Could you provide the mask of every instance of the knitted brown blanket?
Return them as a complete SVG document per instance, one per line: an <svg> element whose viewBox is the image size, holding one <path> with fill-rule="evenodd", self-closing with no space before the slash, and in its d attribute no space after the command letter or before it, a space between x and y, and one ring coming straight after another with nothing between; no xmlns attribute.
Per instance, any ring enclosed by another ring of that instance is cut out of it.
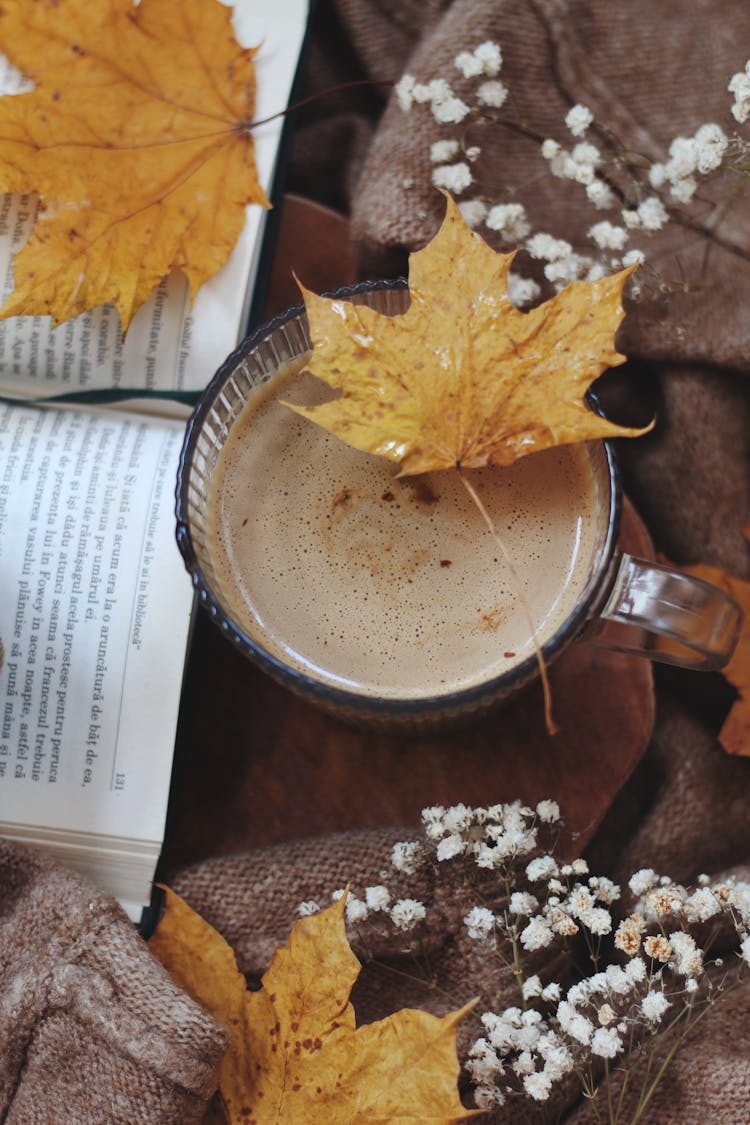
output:
<svg viewBox="0 0 750 1125"><path fill-rule="evenodd" d="M474 182L458 197L484 206L520 201L531 228L568 241L572 252L603 256L589 229L605 218L617 226L621 208L636 213L648 194L633 194L633 170L644 162L668 164L672 140L710 122L750 138L750 127L732 119L729 80L750 57L750 7L745 0L610 3L605 0L329 0L316 10L306 82L309 93L348 79L397 80L405 71L423 86L442 77L467 105L478 86L453 60L489 40L502 45L503 126L439 123L426 104L373 87L326 98L301 113L292 157L290 187L350 212L363 276L403 274L407 252L433 236L445 204L433 183L432 144L447 138L464 146L442 163L466 163ZM11 1123L185 1122L197 1119L215 1084L215 1066L224 1044L222 1031L170 983L115 906L48 861L5 845L0 850L0 1118ZM750 161L741 171L672 173L684 198L696 178L695 193L660 230L632 229L627 246L644 250L642 298L631 302L621 346L633 360L600 386L606 407L625 421L659 418L653 434L620 450L626 486L659 551L676 564L710 563L748 580L750 400ZM716 738L732 694L718 676L662 670L656 676L657 719L646 757L603 821L587 853L593 870L619 881L647 866L683 882L750 864L750 759L728 758ZM229 939L245 972L259 976L288 932L300 901L326 900L337 887L378 885L393 842L418 836L417 824L301 840L207 861L168 873L170 884ZM387 942L365 966L353 998L360 1023L408 1005L447 1010L442 995L475 996L495 1012L514 1002L513 984L464 932L460 895L424 876L408 892L439 912L441 926L429 934L430 990L397 974L404 950ZM641 1121L674 1125L750 1122L750 1019L747 990L741 988L715 1007L682 1049ZM621 202L615 211L596 211L584 181L552 174L539 144L548 137L570 152L579 141L564 124L575 105L587 106L594 118L584 139L620 159L607 165L607 186ZM595 1119L577 1090L567 1087L546 1114L580 1124ZM519 255L519 272L545 286L544 259ZM495 247L509 248L508 228L479 228Z"/></svg>

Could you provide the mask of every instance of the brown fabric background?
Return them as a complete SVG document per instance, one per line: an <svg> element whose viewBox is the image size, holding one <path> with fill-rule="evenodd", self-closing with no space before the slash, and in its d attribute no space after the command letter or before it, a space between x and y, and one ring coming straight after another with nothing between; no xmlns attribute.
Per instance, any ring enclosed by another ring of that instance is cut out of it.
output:
<svg viewBox="0 0 750 1125"><path fill-rule="evenodd" d="M653 158L664 158L670 138L713 119L729 129L726 81L750 57L750 9L745 0L606 3L602 0L327 0L316 7L304 93L353 79L395 80L405 68L423 80L449 72L463 88L452 57L489 37L502 42L504 80L513 90L514 109L547 135L567 141L562 122L568 107L581 100L624 141ZM0 1024L2 1030L0 1113L8 1122L53 1122L62 1103L66 1122L191 1121L213 1088L223 1033L171 986L114 906L45 861L8 847L0 853ZM706 231L682 259L693 277L708 239L711 247L702 289L631 305L622 343L633 361L601 381L602 399L615 416L641 421L656 410L659 424L651 436L620 450L626 485L659 551L676 563L708 562L750 578L746 526L750 509L748 450L750 427L750 209L744 199L710 237ZM750 761L726 758L715 736L734 693L719 676L656 670L656 727L647 754L612 806L589 849L593 870L622 879L644 864L686 881L750 861ZM288 187L350 213L362 277L403 273L408 249L423 245L439 224L443 200L429 185L428 143L437 133L426 113L404 116L381 85L326 96L297 115ZM167 872L176 889L226 935L250 976L262 974L276 945L285 942L299 900L324 897L339 886L378 883L392 841L417 834L414 824L292 841ZM742 989L705 1022L670 1071L644 1121L672 1125L713 1120L722 1125L750 1120L750 1019ZM487 1007L501 1007L514 997L508 980L489 969L477 946L460 935L461 902L454 887L410 884L407 892L438 908L424 948L436 983L459 1002L478 993ZM411 1003L443 1011L448 1003L437 990L392 974L411 960L411 950L366 935L360 952L369 959L353 997L361 1021ZM522 196L535 224L577 242L596 218L579 187L544 177ZM540 169L535 145L508 130L483 138L482 177L487 187L519 182ZM588 1108L568 1102L569 1119L579 1125L592 1119ZM667 234L652 239L654 250L666 244Z"/></svg>

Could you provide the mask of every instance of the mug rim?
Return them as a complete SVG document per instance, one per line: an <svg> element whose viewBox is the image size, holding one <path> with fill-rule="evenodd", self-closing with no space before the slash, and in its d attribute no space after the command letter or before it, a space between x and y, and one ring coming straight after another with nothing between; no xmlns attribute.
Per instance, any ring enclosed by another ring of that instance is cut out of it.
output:
<svg viewBox="0 0 750 1125"><path fill-rule="evenodd" d="M175 491L176 541L198 600L231 643L256 666L293 691L354 715L403 718L468 710L508 696L536 677L539 666L535 652L507 671L453 691L430 696L384 697L343 688L317 679L287 664L242 629L214 590L199 561L190 528L189 505L190 472L203 424L238 365L256 346L286 324L307 314L303 303L285 309L247 335L224 360L200 396L187 423L178 463ZM621 518L622 496L620 476L611 440L600 439L605 458L609 489L605 536L599 550L597 563L588 579L583 597L556 631L540 647L547 665L580 635L591 618L607 598L611 585ZM406 277L353 283L320 295L332 299L346 299L366 292L409 289ZM594 391L589 390L586 397L592 409L604 416Z"/></svg>

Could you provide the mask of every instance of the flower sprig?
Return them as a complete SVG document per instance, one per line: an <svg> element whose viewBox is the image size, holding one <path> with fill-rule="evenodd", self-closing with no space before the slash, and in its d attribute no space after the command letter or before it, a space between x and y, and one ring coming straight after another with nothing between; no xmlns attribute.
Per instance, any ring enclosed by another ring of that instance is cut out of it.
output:
<svg viewBox="0 0 750 1125"><path fill-rule="evenodd" d="M499 78L504 61L500 44L486 40L471 51L459 51L452 64L461 77L473 83L470 95L457 96L448 78L442 77L423 83L405 73L396 85L394 94L403 112L428 110L435 121L451 130L451 135L431 144L432 184L464 198L458 204L466 223L474 228L483 225L498 234L506 245L519 247L541 263L545 279L558 291L576 279L595 280L621 267L649 262L649 238L672 223L697 232L701 225L691 214L691 206L701 204L700 183L724 166L743 174L750 172L750 142L713 121L700 124L691 136L675 136L669 144L666 160L653 162L628 150L582 103L572 106L563 120L569 141L536 134L531 127L503 113L510 89ZM494 194L468 194L475 181L474 167L481 154L481 146L467 142L468 125L477 123L515 128L538 140L542 169L553 177L579 184L589 206L609 215L591 223L587 231L588 246L574 247L570 242L545 231L535 230L523 202L512 198L517 189L498 185ZM735 99L729 108L735 120L743 125L750 115L750 59L743 70L731 76L726 87ZM533 278L510 272L509 296L518 307L530 304L540 296L540 286ZM710 203L706 225L710 230L725 214L724 205ZM656 270L655 260L650 266L652 282L660 292L671 286ZM631 296L645 295L650 290L644 279L631 281ZM595 128L601 135L605 147L591 140ZM622 172L627 173L628 183L622 187Z"/></svg>
<svg viewBox="0 0 750 1125"><path fill-rule="evenodd" d="M584 858L563 862L554 855L561 827L560 809L554 800L543 800L533 808L519 801L480 808L431 806L422 811L423 839L396 842L390 856L393 879L401 884L429 870L434 886L443 878L445 888L463 907L458 914L464 934L512 973L518 988L518 1004L480 1015L483 1032L470 1047L463 1063L477 1107L489 1109L515 1100L524 1114L551 1098L558 1084L576 1079L597 1120L623 1122L626 1100L612 1095L615 1059L620 1087L639 1056L647 1059L631 1122L640 1120L669 1062L689 1032L720 997L746 980L750 963L750 884L733 877L713 882L703 874L690 889L647 867L632 874L625 892L608 877L592 874ZM346 921L356 931L375 924L381 934L420 934L429 923L432 907L413 897L393 895L385 869L382 883L347 896ZM546 964L560 964L556 954L567 945L579 955L586 950L588 971L562 981L545 976L543 951L549 951ZM720 937L738 967L731 980L723 959L712 952ZM301 914L319 909L317 901L300 904Z"/></svg>

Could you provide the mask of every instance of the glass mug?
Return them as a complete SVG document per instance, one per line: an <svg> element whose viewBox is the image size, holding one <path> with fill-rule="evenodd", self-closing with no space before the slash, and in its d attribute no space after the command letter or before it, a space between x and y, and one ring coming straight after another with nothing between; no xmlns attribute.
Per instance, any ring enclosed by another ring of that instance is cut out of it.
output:
<svg viewBox="0 0 750 1125"><path fill-rule="evenodd" d="M399 696L398 691L381 692L328 676L319 666L298 663L259 630L250 628L226 591L213 557L209 530L212 484L220 455L233 426L255 389L269 380L279 368L310 351L311 344L304 306L293 307L256 331L224 362L199 400L186 431L178 471L176 512L178 544L198 597L218 627L242 653L280 683L343 720L386 729L420 732L477 718L535 677L540 670L534 647L522 660L454 687L440 689L439 684ZM610 442L590 442L585 446L596 496L591 510L595 517L594 544L568 610L550 634L537 638L547 666L573 641L583 641L691 669L718 669L727 662L737 641L742 615L739 606L719 588L665 566L632 557L617 549L622 491ZM410 302L405 280L363 283L341 289L328 296L367 305L388 316L405 312Z"/></svg>

